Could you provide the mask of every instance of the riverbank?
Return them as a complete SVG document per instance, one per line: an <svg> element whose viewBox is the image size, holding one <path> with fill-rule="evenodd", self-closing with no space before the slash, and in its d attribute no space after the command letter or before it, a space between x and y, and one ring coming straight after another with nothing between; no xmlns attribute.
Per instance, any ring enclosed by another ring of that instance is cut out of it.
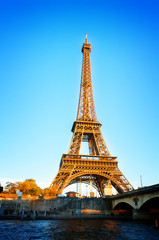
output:
<svg viewBox="0 0 159 240"><path fill-rule="evenodd" d="M53 215L45 216L23 216L23 217L19 215L2 215L0 216L0 220L85 220L97 220L101 219L116 220L132 220L132 217L128 216L114 216L101 214L101 215L79 215L61 214L55 215L57 214Z"/></svg>

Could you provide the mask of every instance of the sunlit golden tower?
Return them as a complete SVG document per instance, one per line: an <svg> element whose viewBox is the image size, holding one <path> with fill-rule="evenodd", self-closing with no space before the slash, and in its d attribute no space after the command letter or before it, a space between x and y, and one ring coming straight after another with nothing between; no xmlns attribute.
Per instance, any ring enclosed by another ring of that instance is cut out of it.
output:
<svg viewBox="0 0 159 240"><path fill-rule="evenodd" d="M118 162L115 157L111 156L107 146L102 135L100 128L102 124L98 122L95 108L93 92L91 72L90 55L91 49L91 45L87 41L87 34L86 36L86 40L82 47L83 59L80 93L78 109L76 121L73 124L72 130L73 134L69 149L67 154L63 154L61 159L59 171L50 186L53 195L56 196L59 194L61 194L64 189L71 184L80 182L89 184L91 183L95 189L99 192L100 196L104 196L104 189L106 184L108 180L111 181L112 186L120 193L128 191L133 190L132 186L121 172L118 167ZM89 155L81 155L80 152L82 142L88 142L89 150Z"/></svg>

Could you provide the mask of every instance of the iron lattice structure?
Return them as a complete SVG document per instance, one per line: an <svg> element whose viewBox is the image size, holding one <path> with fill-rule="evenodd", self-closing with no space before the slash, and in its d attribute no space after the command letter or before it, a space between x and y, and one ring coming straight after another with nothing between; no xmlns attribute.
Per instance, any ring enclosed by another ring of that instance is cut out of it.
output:
<svg viewBox="0 0 159 240"><path fill-rule="evenodd" d="M107 181L110 180L112 185L116 190L120 193L133 190L132 186L121 172L118 167L118 163L115 157L111 156L107 146L102 135L100 128L102 124L98 122L95 108L93 92L91 72L90 55L91 49L91 45L87 41L87 36L82 48L83 60L81 80L80 95L77 116L76 120L73 125L72 129L73 135L69 149L67 154L63 154L61 159L59 171L50 186L53 195L56 196L59 194L62 194L63 189L72 184L80 182L87 183L91 183L98 192L99 192L100 196L104 196L104 189ZM89 155L80 155L81 143L84 142L88 142L89 150Z"/></svg>

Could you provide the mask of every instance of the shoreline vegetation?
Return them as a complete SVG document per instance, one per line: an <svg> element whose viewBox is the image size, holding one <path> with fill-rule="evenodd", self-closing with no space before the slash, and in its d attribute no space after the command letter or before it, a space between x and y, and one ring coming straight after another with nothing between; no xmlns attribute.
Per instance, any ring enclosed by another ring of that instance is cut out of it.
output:
<svg viewBox="0 0 159 240"><path fill-rule="evenodd" d="M44 197L48 199L51 198L52 194L52 192L50 188L47 188L43 189L39 187L34 179L31 178L29 179L24 180L26 181L13 183L11 182L7 182L5 188L4 186L4 191L0 193L0 200L1 198L1 194L3 195L4 193L4 198L7 197L7 193L8 195L8 197L12 195L12 197L17 198L20 192L23 196L21 197L24 199L36 199L40 197Z"/></svg>
<svg viewBox="0 0 159 240"><path fill-rule="evenodd" d="M20 198L18 196L19 195L15 193L3 192L1 193L0 194L0 201L3 200L14 200L18 199L19 198L19 199L23 200L36 200L41 199L50 200L54 198L53 196L43 196L39 195L41 196L37 195L23 194L22 195Z"/></svg>

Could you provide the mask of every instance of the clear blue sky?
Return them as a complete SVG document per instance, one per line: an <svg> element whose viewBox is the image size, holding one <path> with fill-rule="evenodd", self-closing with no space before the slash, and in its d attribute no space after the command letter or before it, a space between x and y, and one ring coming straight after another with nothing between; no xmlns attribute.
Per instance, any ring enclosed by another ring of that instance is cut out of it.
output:
<svg viewBox="0 0 159 240"><path fill-rule="evenodd" d="M97 1L81 0L77 1L29 0L1 0L0 5L0 169L0 180L3 185L9 179L13 181L34 178L42 187L50 185L58 170L61 157L63 153L67 153L72 135L71 129L73 122L76 118L79 96L82 61L81 47L85 39L85 33L88 32L88 40L91 44L92 48L91 56L92 74L95 102L98 119L102 124L102 132L111 154L118 157L119 167L134 187L140 186L140 175L142 175L143 185L150 185L159 183L159 71L159 2L153 0L145 1L137 0L124 1L113 0Z"/></svg>

